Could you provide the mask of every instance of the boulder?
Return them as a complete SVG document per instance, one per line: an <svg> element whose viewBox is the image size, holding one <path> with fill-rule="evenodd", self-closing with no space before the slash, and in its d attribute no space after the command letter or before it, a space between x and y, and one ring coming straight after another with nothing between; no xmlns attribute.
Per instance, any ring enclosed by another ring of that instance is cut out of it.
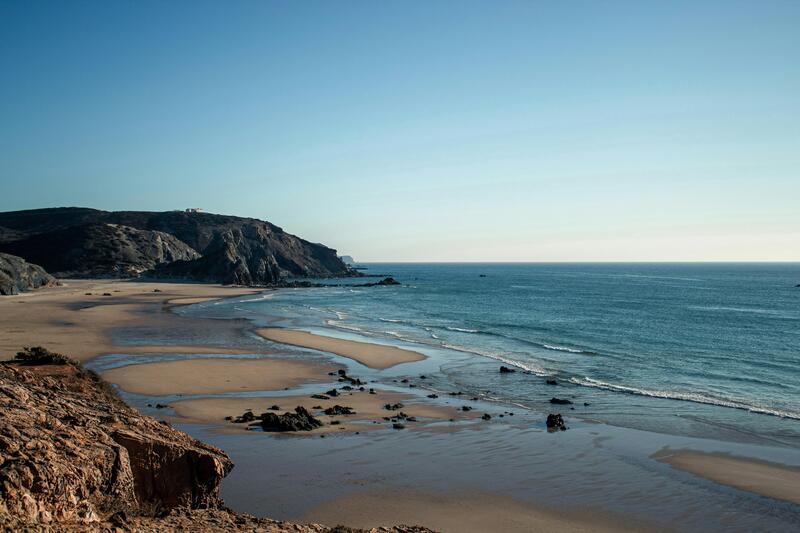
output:
<svg viewBox="0 0 800 533"><path fill-rule="evenodd" d="M329 416L348 415L356 414L351 407L337 405L328 408L324 410L324 414Z"/></svg>
<svg viewBox="0 0 800 533"><path fill-rule="evenodd" d="M549 400L549 403L553 404L564 405L569 405L573 403L573 402L567 399L562 399L554 397Z"/></svg>
<svg viewBox="0 0 800 533"><path fill-rule="evenodd" d="M297 406L294 413L287 412L282 415L276 414L272 412L262 413L260 425L263 431L271 432L310 431L323 425L321 421L313 416L302 406Z"/></svg>
<svg viewBox="0 0 800 533"><path fill-rule="evenodd" d="M499 372L502 373L512 373L516 372L516 370L505 366L500 366L500 368Z"/></svg>
<svg viewBox="0 0 800 533"><path fill-rule="evenodd" d="M41 267L37 265L29 263L20 257L4 253L0 253L0 295L9 295L43 287L49 287L57 285L56 279L50 275Z"/></svg>
<svg viewBox="0 0 800 533"><path fill-rule="evenodd" d="M547 416L546 425L549 431L565 431L567 428L561 415L559 414L550 414Z"/></svg>

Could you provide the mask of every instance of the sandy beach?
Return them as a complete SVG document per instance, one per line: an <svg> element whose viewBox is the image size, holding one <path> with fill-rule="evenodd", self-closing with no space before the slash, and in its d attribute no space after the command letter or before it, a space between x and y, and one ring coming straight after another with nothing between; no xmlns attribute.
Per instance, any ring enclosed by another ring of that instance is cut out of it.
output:
<svg viewBox="0 0 800 533"><path fill-rule="evenodd" d="M769 497L800 504L800 467L795 467L722 453L710 453L694 450L663 450L653 455L653 457L674 467L715 482Z"/></svg>
<svg viewBox="0 0 800 533"><path fill-rule="evenodd" d="M293 387L301 383L318 380L337 367L316 365L304 362L269 359L221 359L208 358L128 365L110 370L101 374L104 379L119 386L123 390L139 394L156 396L174 394L210 394L235 391L279 390Z"/></svg>
<svg viewBox="0 0 800 533"><path fill-rule="evenodd" d="M299 519L303 521L330 522L332 517L348 516L347 525L351 527L365 527L386 526L407 521L409 516L414 516L416 520L438 531L465 533L484 533L493 531L507 533L551 532L566 533L602 533L648 531L655 530L596 512L588 513L575 510L560 512L535 506L490 493L429 493L422 492L359 493L318 506Z"/></svg>
<svg viewBox="0 0 800 533"><path fill-rule="evenodd" d="M45 346L54 351L61 352L77 360L84 361L114 350L111 333L114 328L124 326L182 327L184 321L172 314L162 312L165 306L173 305L187 297L193 303L204 300L262 292L257 289L202 284L137 282L118 280L62 280L62 286L23 293L18 295L0 297L0 358L9 359L23 346Z"/></svg>
<svg viewBox="0 0 800 533"><path fill-rule="evenodd" d="M376 369L385 369L399 364L424 360L425 356L420 353L391 346L368 342L359 342L318 335L306 332L279 328L260 328L255 331L265 338L279 343L297 346L335 354L355 360L364 365Z"/></svg>

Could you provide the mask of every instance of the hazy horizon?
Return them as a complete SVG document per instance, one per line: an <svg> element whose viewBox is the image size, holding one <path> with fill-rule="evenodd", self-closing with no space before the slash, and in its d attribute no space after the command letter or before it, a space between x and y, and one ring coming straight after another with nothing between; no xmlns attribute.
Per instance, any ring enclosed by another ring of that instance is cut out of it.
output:
<svg viewBox="0 0 800 533"><path fill-rule="evenodd" d="M109 210L166 210L199 207L209 212L265 219L309 241L320 242L364 262L800 262L800 3L788 1L762 2L578 3L444 1L433 3L136 2L118 3L7 2L0 5L0 66L10 77L0 88L0 211L72 205Z"/></svg>

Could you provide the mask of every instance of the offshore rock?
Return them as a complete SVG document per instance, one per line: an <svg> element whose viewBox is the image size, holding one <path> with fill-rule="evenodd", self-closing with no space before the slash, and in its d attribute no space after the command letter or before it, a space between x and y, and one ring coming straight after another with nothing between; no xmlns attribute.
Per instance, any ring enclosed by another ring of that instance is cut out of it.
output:
<svg viewBox="0 0 800 533"><path fill-rule="evenodd" d="M561 415L559 414L549 414L546 420L546 425L549 431L565 431L567 428Z"/></svg>

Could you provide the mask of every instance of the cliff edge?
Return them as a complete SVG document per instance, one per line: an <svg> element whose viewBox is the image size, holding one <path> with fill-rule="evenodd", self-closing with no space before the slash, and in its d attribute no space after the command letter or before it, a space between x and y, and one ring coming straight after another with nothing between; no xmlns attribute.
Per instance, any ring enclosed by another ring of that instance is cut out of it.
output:
<svg viewBox="0 0 800 533"><path fill-rule="evenodd" d="M330 529L325 526L289 524L235 513L225 508L218 495L220 481L234 466L222 450L199 441L165 423L140 414L120 400L109 386L94 373L43 350L25 362L0 362L0 528L5 531L221 531L306 532L353 531L346 528ZM373 531L423 532L426 528L400 527Z"/></svg>

